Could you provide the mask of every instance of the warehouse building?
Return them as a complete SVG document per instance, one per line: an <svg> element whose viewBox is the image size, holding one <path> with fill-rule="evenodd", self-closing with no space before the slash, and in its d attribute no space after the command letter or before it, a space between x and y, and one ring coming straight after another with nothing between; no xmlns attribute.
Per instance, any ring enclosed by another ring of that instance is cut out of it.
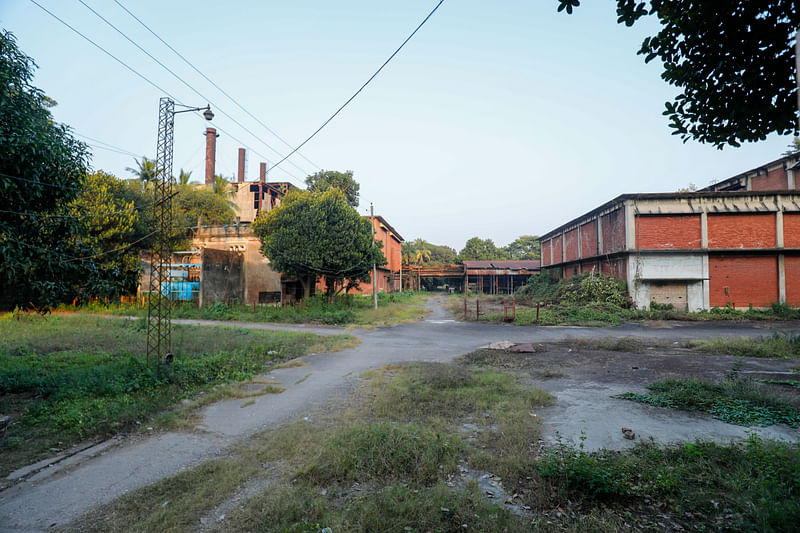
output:
<svg viewBox="0 0 800 533"><path fill-rule="evenodd" d="M707 190L682 193L624 194L542 236L542 269L563 278L584 272L602 272L627 281L629 293L637 307L646 308L653 302L691 311L729 306L741 309L767 307L776 302L800 307L800 190L765 191L753 186L755 176L745 177L751 188L728 191ZM785 177L793 183L792 169L784 167Z"/></svg>

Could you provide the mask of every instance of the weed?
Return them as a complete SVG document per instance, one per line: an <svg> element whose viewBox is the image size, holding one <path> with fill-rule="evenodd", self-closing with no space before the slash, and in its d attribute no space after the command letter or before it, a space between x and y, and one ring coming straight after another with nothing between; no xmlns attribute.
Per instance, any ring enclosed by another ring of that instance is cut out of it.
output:
<svg viewBox="0 0 800 533"><path fill-rule="evenodd" d="M614 397L662 407L704 412L708 413L725 422L745 426L766 426L776 424L784 424L794 428L800 426L800 412L795 405L780 397L769 394L750 380L728 380L717 383L712 383L696 380L678 380L668 379L656 382L648 386L651 394L625 393Z"/></svg>
<svg viewBox="0 0 800 533"><path fill-rule="evenodd" d="M735 338L721 338L692 341L692 346L702 351L721 354L751 357L767 357L787 359L800 357L800 334L774 332L771 336L752 338L741 337Z"/></svg>

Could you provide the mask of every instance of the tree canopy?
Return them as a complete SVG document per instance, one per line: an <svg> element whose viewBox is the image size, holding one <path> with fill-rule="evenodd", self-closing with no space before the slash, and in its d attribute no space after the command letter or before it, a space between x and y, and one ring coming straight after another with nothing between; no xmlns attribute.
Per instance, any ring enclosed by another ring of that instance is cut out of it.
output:
<svg viewBox="0 0 800 533"><path fill-rule="evenodd" d="M434 244L419 238L412 241L402 243L403 262L407 264L419 264L423 263L436 265L447 264L454 264L456 261L456 251L448 246Z"/></svg>
<svg viewBox="0 0 800 533"><path fill-rule="evenodd" d="M722 4L692 0L617 0L618 22L631 26L644 17L656 16L662 28L656 35L645 38L638 52L648 63L658 57L663 65L662 79L683 91L671 102L666 102L664 114L669 118L673 132L685 141L692 139L721 148L726 145L739 146L742 142L763 140L770 133L787 134L798 131L797 89L793 44L800 26L800 2L784 0L736 0ZM559 0L558 10L570 13L580 4L579 0Z"/></svg>
<svg viewBox="0 0 800 533"><path fill-rule="evenodd" d="M324 192L332 188L340 189L344 194L347 200L350 205L355 208L359 206L359 193L360 185L353 177L353 171L348 171L342 172L327 170L322 170L304 179L309 192L319 193Z"/></svg>
<svg viewBox="0 0 800 533"><path fill-rule="evenodd" d="M262 242L262 252L270 261L272 268L298 278L303 286L306 297L318 278L326 277L326 293L330 299L340 291L361 282L370 282L373 262L381 267L386 261L380 248L381 243L373 240L371 225L369 219L361 217L355 209L350 206L344 193L335 187L320 193L292 190L282 201L280 206L260 215L251 227Z"/></svg>
<svg viewBox="0 0 800 533"><path fill-rule="evenodd" d="M88 148L70 134L68 128L55 122L49 110L54 102L31 83L35 66L34 61L19 50L11 33L0 30L0 156L0 283L0 303L4 305L43 305L59 302L71 297L77 286L81 285L92 265L74 258L90 250L80 242L70 238L82 232L81 218L69 217L68 206L80 193L88 162Z"/></svg>
<svg viewBox="0 0 800 533"><path fill-rule="evenodd" d="M520 260L536 260L541 258L541 250L538 236L532 235L522 235L515 240L502 248L504 252L509 259Z"/></svg>
<svg viewBox="0 0 800 533"><path fill-rule="evenodd" d="M466 260L481 260L506 259L506 254L502 249L498 249L492 239L481 239L478 237L473 237L466 242L464 248L458 253L458 261L462 262Z"/></svg>

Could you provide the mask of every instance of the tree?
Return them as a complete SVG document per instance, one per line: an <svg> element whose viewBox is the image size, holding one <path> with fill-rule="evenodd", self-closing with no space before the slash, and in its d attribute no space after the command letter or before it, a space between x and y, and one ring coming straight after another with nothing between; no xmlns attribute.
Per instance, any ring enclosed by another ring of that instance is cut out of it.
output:
<svg viewBox="0 0 800 533"><path fill-rule="evenodd" d="M420 238L418 238L413 241L403 243L402 247L404 262L406 264L417 262L417 258L418 252L423 251L422 255L426 263L437 265L455 263L457 254L455 250L447 246L433 244Z"/></svg>
<svg viewBox="0 0 800 533"><path fill-rule="evenodd" d="M504 253L509 259L520 260L536 260L541 258L541 250L538 236L530 235L523 235L518 238L503 248Z"/></svg>
<svg viewBox="0 0 800 533"><path fill-rule="evenodd" d="M462 262L466 260L482 260L505 259L505 254L502 250L497 248L492 239L487 239L483 240L478 237L473 237L466 242L464 248L458 253L458 261Z"/></svg>
<svg viewBox="0 0 800 533"><path fill-rule="evenodd" d="M317 193L325 192L331 188L335 188L341 190L345 195L349 204L355 208L359 206L359 193L360 185L354 180L352 171L348 171L342 172L321 170L321 171L307 177L305 182L309 191Z"/></svg>
<svg viewBox="0 0 800 533"><path fill-rule="evenodd" d="M180 186L188 186L190 183L192 171L186 172L181 167L177 183Z"/></svg>
<svg viewBox="0 0 800 533"><path fill-rule="evenodd" d="M350 206L344 193L335 187L321 193L294 190L284 197L280 206L258 216L252 227L262 243L262 253L270 260L272 268L298 278L303 286L305 295L309 296L317 278L324 276L326 281L326 293L330 301L339 292L360 282L370 282L373 262L381 267L386 261L380 248L382 243L373 240L370 220L362 217Z"/></svg>
<svg viewBox="0 0 800 533"><path fill-rule="evenodd" d="M638 52L648 63L658 57L665 66L661 78L684 91L672 101L665 104L673 134L680 135L684 142L692 139L721 148L726 145L739 146L742 142L764 140L769 133L788 134L797 131L798 117L793 42L800 27L800 2L784 0L735 0L723 4L690 0L617 0L618 22L631 26L645 16L655 16L663 28L655 35L645 38ZM559 10L569 13L580 4L579 0L559 0Z"/></svg>
<svg viewBox="0 0 800 533"><path fill-rule="evenodd" d="M229 224L235 220L235 210L231 207L232 202L210 190L185 186L179 188L173 204L176 208L176 225L180 228L187 228L197 225L199 220L208 225Z"/></svg>
<svg viewBox="0 0 800 533"><path fill-rule="evenodd" d="M48 108L55 104L31 83L35 66L34 61L19 50L11 33L0 30L0 259L0 305L7 306L32 304L36 306L48 305L70 299L93 267L92 262L73 260L89 249L71 238L81 233L81 219L67 216L67 206L80 192L88 161L88 148L71 135L68 128L55 122Z"/></svg>
<svg viewBox="0 0 800 533"><path fill-rule="evenodd" d="M157 175L156 161L143 156L141 160L134 160L137 166L136 168L130 167L126 167L126 170L135 176L141 183L144 190L147 186L147 185L155 182Z"/></svg>
<svg viewBox="0 0 800 533"><path fill-rule="evenodd" d="M783 156L789 156L797 154L800 152L800 137L794 137L791 143L787 146L787 150L782 153Z"/></svg>

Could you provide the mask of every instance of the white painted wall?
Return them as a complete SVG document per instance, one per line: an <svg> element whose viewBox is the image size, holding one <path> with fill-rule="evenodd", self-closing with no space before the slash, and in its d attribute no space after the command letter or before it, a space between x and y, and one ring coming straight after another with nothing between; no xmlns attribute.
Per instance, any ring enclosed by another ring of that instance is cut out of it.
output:
<svg viewBox="0 0 800 533"><path fill-rule="evenodd" d="M707 290L707 254L701 254L630 254L628 264L628 281L629 293L636 307L642 309L648 308L650 303L650 285L649 280L685 280L687 284L687 305L689 311L698 311L704 309L709 309Z"/></svg>

